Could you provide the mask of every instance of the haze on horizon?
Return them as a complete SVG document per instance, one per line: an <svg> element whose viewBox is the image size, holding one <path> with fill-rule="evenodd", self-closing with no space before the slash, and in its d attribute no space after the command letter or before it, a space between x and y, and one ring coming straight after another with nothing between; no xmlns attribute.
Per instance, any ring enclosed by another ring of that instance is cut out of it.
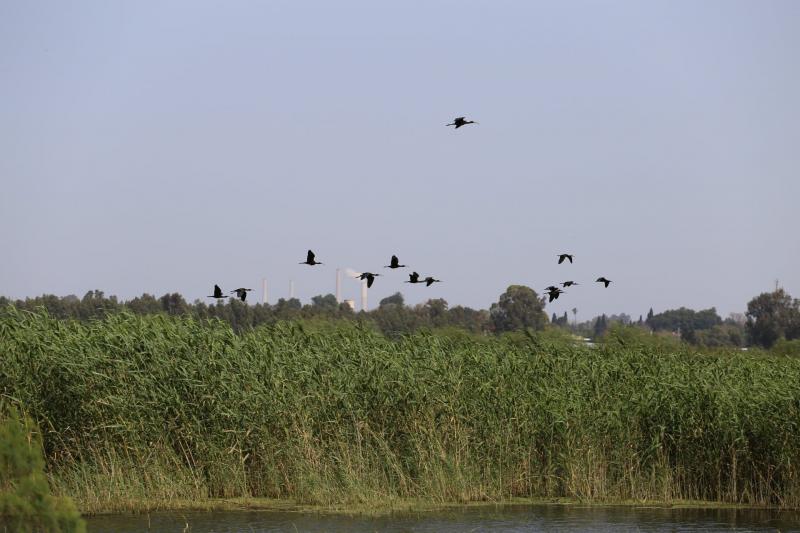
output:
<svg viewBox="0 0 800 533"><path fill-rule="evenodd" d="M638 314L683 306L699 309L715 306L721 316L744 310L749 299L779 284L800 298L800 149L800 2L780 1L403 2L389 6L372 2L176 2L8 2L0 5L0 251L0 294L13 298L103 290L122 298L178 291L189 300L205 297L216 282L226 290L252 286L251 300L259 301L261 277L269 279L271 302L287 295L291 279L301 300L333 291L336 266L383 273L370 291L370 305L399 290L410 304L441 297L453 304L487 309L511 283L542 288L571 278L581 283L545 309L560 314L577 306L581 321L602 312ZM404 284L407 272L383 269L393 252L416 271L445 281L429 288ZM481 123L456 130L443 126L462 114ZM309 247L326 266L299 266ZM575 253L575 265L556 265L556 253ZM592 281L601 274L615 281L607 290ZM345 297L357 297L358 284L345 281Z"/></svg>

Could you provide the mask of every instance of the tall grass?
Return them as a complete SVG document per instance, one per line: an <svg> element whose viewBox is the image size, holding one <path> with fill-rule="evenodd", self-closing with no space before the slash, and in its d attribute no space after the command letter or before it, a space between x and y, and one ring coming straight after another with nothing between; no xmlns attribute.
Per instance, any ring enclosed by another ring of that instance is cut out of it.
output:
<svg viewBox="0 0 800 533"><path fill-rule="evenodd" d="M498 499L515 496L574 497L592 500L689 499L800 507L800 360L731 354L711 356L627 345L589 349L529 337L528 342L480 341L418 333L394 342L352 323L310 332L300 324L279 324L238 335L220 322L200 323L187 318L121 314L85 324L55 320L43 313L27 314L9 308L0 319L0 392L37 421L42 429L51 481L59 493L75 497L84 510L134 508L144 502L213 497L266 496L319 504L384 502L415 497L436 502Z"/></svg>

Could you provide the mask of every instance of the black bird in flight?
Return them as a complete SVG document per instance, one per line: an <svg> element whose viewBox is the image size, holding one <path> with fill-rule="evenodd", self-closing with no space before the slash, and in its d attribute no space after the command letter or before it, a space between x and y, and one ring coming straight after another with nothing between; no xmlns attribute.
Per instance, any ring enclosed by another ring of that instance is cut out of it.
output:
<svg viewBox="0 0 800 533"><path fill-rule="evenodd" d="M225 296L219 286L215 284L214 287L214 294L212 295L207 296L210 297L218 299L225 298Z"/></svg>
<svg viewBox="0 0 800 533"><path fill-rule="evenodd" d="M571 264L573 261L573 254L558 254L559 260L558 259L558 264L559 264L563 263L565 259L568 259Z"/></svg>
<svg viewBox="0 0 800 533"><path fill-rule="evenodd" d="M565 293L565 291L564 291L559 288L555 288L555 290L553 290L549 291L548 296L549 294L549 302L552 302L560 296L558 295Z"/></svg>
<svg viewBox="0 0 800 533"><path fill-rule="evenodd" d="M426 277L425 280L426 286L429 286L436 282L441 282L441 280L435 279L433 277L429 276L430 277Z"/></svg>
<svg viewBox="0 0 800 533"><path fill-rule="evenodd" d="M470 120L465 120L465 117L458 117L454 119L453 123L445 125L448 126L455 126L455 130L462 126L469 124L476 124L478 123Z"/></svg>
<svg viewBox="0 0 800 533"><path fill-rule="evenodd" d="M301 262L298 264L306 264L311 266L318 265L322 265L323 263L315 261L315 254L310 250L308 250L306 262Z"/></svg>
<svg viewBox="0 0 800 533"><path fill-rule="evenodd" d="M562 282L561 285L566 288L574 285L580 285L576 282L572 281L564 281L566 282Z"/></svg>
<svg viewBox="0 0 800 533"><path fill-rule="evenodd" d="M356 278L367 281L367 286L369 289L373 285L375 278L376 277L381 275L379 274L375 274L368 272L364 272L357 276L356 277Z"/></svg>
<svg viewBox="0 0 800 533"><path fill-rule="evenodd" d="M416 272L411 272L413 273L409 274L409 280L405 282L407 283L411 283L413 284L422 282L419 279L419 274Z"/></svg>
<svg viewBox="0 0 800 533"><path fill-rule="evenodd" d="M384 267L385 268L389 268L394 269L404 267L407 265L403 265L399 264L399 260L397 256L396 255L392 255L390 263L391 264Z"/></svg>
<svg viewBox="0 0 800 533"><path fill-rule="evenodd" d="M604 277L600 277L595 281L604 283L605 288L607 288L611 282L611 281Z"/></svg>
<svg viewBox="0 0 800 533"><path fill-rule="evenodd" d="M229 292L234 293L236 293L237 297L243 301L243 303L246 299L247 293L247 291L252 291L252 289L246 288L238 288Z"/></svg>

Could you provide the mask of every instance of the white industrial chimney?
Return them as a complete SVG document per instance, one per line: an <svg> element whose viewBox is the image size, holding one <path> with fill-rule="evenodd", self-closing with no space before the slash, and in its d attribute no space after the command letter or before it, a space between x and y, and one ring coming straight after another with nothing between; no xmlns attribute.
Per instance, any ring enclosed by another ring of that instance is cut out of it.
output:
<svg viewBox="0 0 800 533"><path fill-rule="evenodd" d="M361 305L362 311L367 311L368 304L367 297L368 288L367 287L367 281L362 279L361 286Z"/></svg>
<svg viewBox="0 0 800 533"><path fill-rule="evenodd" d="M337 304L341 303L341 271L338 267L336 270L335 298L336 297Z"/></svg>
<svg viewBox="0 0 800 533"><path fill-rule="evenodd" d="M268 305L268 293L267 282L266 278L262 278L262 303L266 305L267 303Z"/></svg>
<svg viewBox="0 0 800 533"><path fill-rule="evenodd" d="M294 282L292 279L290 282L290 299L293 299L294 297Z"/></svg>

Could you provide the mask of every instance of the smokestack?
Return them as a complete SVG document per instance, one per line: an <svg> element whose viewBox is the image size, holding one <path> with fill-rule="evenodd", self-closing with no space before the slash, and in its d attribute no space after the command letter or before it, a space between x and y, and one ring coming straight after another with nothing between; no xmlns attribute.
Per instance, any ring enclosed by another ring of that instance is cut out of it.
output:
<svg viewBox="0 0 800 533"><path fill-rule="evenodd" d="M337 304L341 303L341 273L339 268L337 268L336 271L336 276L335 295L337 303Z"/></svg>
<svg viewBox="0 0 800 533"><path fill-rule="evenodd" d="M294 282L292 279L290 282L290 299L294 298Z"/></svg>
<svg viewBox="0 0 800 533"><path fill-rule="evenodd" d="M266 278L262 278L262 303L266 305L267 303L268 305L268 295L267 282Z"/></svg>
<svg viewBox="0 0 800 533"><path fill-rule="evenodd" d="M361 305L362 311L367 311L367 282L366 280L362 280L361 287Z"/></svg>

